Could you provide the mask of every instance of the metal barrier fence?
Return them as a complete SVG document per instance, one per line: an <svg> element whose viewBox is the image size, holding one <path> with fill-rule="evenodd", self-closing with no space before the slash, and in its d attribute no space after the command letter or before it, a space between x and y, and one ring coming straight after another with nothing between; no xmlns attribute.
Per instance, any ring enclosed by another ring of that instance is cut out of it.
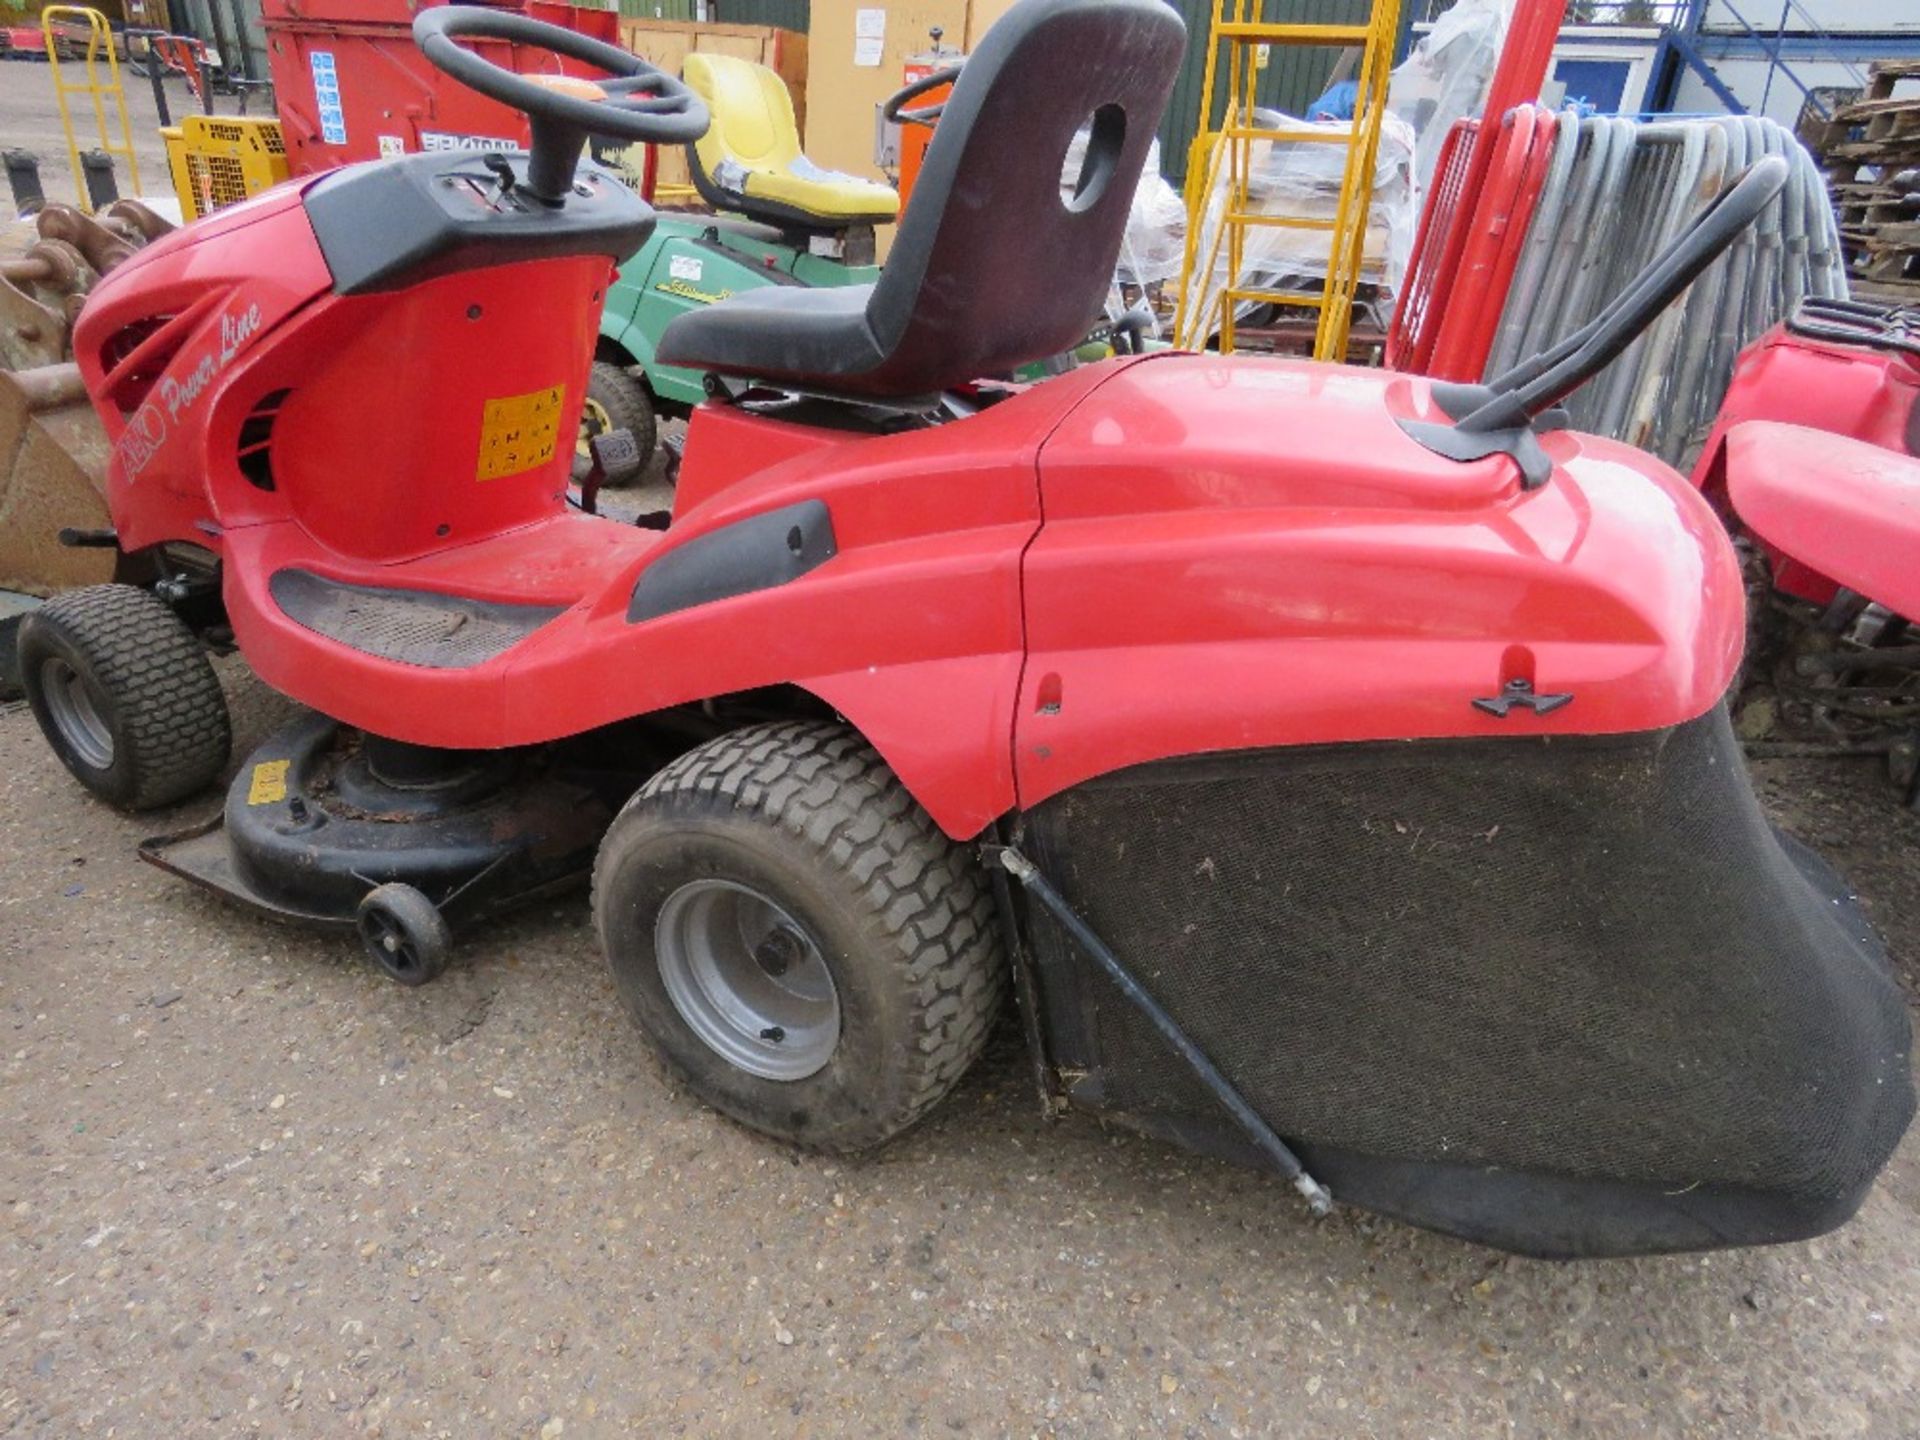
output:
<svg viewBox="0 0 1920 1440"><path fill-rule="evenodd" d="M1429 193L1421 207L1412 253L1388 330L1385 359L1389 368L1428 375L1445 299L1441 285L1443 250L1463 208L1472 206L1475 197L1466 189L1480 121L1476 116L1460 120L1450 128L1440 149Z"/></svg>
<svg viewBox="0 0 1920 1440"><path fill-rule="evenodd" d="M1554 129L1552 151L1482 371L1489 377L1578 329L1745 167L1768 154L1784 155L1793 167L1789 183L1759 221L1623 354L1567 401L1575 427L1624 440L1678 464L1703 438L1722 399L1739 349L1787 315L1804 296L1846 297L1848 291L1836 226L1820 175L1809 154L1784 127L1759 117L1738 116L1642 123L1613 117L1582 118L1569 111L1541 119Z"/></svg>

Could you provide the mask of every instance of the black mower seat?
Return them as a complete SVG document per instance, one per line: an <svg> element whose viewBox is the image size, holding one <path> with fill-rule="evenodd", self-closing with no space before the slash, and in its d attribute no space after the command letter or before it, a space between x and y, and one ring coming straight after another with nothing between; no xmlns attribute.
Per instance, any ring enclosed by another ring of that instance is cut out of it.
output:
<svg viewBox="0 0 1920 1440"><path fill-rule="evenodd" d="M830 393L879 398L927 396L1063 352L1079 343L1100 313L1109 289L1139 175L1179 67L1186 29L1165 0L1022 0L992 27L962 71L937 127L884 272L871 287L762 288L675 318L660 338L657 359L666 363ZM1063 191L1063 159L1077 131L1092 129L1080 175Z"/></svg>
<svg viewBox="0 0 1920 1440"><path fill-rule="evenodd" d="M809 287L776 285L742 293L671 321L661 342L660 355L670 363L696 365L703 369L764 379L806 379L817 388L842 391L853 387L834 377L876 370L887 358L869 326L867 313L878 284L851 286ZM681 320L698 320L702 354L714 358L698 361L680 359L669 348L669 340L681 327ZM751 358L766 353L777 338L781 367L776 374ZM723 357L745 355L752 362L743 367L726 363ZM930 393L934 387L902 393Z"/></svg>

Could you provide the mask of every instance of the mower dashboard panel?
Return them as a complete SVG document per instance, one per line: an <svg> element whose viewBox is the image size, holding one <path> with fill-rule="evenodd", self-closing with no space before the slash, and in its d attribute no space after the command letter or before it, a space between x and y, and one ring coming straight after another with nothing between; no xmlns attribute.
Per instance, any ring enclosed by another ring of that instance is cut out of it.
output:
<svg viewBox="0 0 1920 1440"><path fill-rule="evenodd" d="M525 188L527 154L429 153L340 170L317 181L306 191L303 203L339 295L396 290L449 273L534 260L600 254L620 263L635 253L650 238L656 222L655 212L605 169L583 162L564 208L546 207Z"/></svg>

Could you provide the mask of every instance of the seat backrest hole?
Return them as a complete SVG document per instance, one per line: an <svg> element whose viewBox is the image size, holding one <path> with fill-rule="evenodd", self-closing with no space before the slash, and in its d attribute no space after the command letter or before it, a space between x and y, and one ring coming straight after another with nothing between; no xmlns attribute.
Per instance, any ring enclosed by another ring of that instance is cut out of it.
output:
<svg viewBox="0 0 1920 1440"><path fill-rule="evenodd" d="M1095 109L1083 129L1089 133L1077 178L1072 181L1071 195L1063 194L1063 203L1070 212L1083 212L1098 203L1114 174L1124 144L1126 129L1125 111L1118 104L1108 103Z"/></svg>

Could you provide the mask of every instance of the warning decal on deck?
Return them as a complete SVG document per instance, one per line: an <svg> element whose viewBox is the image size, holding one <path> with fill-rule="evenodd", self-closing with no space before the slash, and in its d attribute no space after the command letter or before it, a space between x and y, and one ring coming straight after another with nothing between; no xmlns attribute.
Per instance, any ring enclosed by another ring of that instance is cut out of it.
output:
<svg viewBox="0 0 1920 1440"><path fill-rule="evenodd" d="M287 790L286 778L290 765L290 760L283 759L259 763L254 766L251 773L247 801L249 807L281 802L286 798Z"/></svg>
<svg viewBox="0 0 1920 1440"><path fill-rule="evenodd" d="M492 399L485 402L480 438L476 479L486 481L518 473L551 460L556 452L560 414L566 387L558 385L526 394Z"/></svg>

